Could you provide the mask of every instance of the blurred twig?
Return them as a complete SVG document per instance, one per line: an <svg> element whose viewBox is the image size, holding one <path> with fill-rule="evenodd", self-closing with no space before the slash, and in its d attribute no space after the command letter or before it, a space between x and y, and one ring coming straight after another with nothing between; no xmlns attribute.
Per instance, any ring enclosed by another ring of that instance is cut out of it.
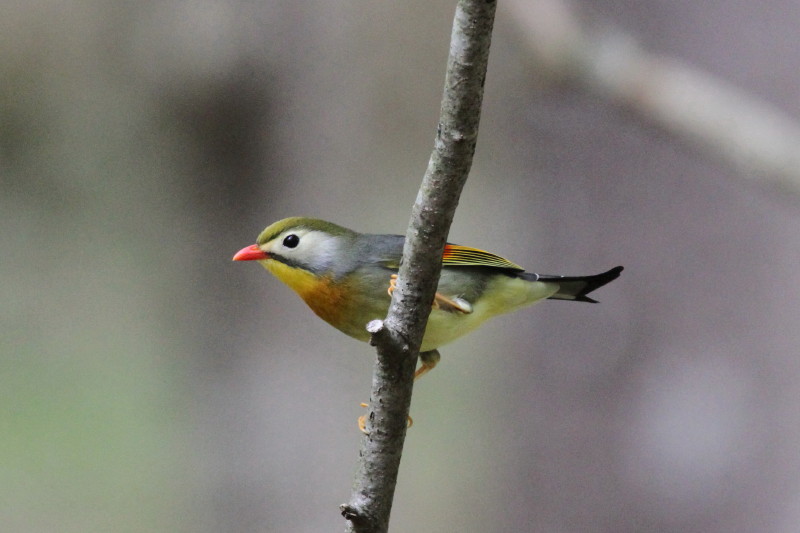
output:
<svg viewBox="0 0 800 533"><path fill-rule="evenodd" d="M454 20L437 136L431 158L411 214L401 266L390 309L385 321L370 324L378 354L375 366L366 435L362 440L358 468L350 501L342 506L342 513L348 521L348 532L383 532L387 530L405 434L413 384L413 374L439 277L444 246L460 195L471 166L477 138L483 92L496 4L491 0L459 0Z"/></svg>
<svg viewBox="0 0 800 533"><path fill-rule="evenodd" d="M800 195L800 125L781 110L721 80L672 58L655 55L645 50L629 35L617 28L588 23L578 14L569 0L508 0L509 18L518 28L538 70L544 68L555 78L572 80L635 112L648 121L697 146L733 167L744 176Z"/></svg>

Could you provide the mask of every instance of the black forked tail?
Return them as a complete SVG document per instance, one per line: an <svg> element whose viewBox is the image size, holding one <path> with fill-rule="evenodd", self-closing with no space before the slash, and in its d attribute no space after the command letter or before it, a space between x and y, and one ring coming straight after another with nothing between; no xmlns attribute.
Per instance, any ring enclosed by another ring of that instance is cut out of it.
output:
<svg viewBox="0 0 800 533"><path fill-rule="evenodd" d="M553 295L548 298L551 299L587 302L594 303L598 302L586 295L618 278L624 267L618 266L598 275L573 277L549 275L539 275L527 273L521 273L520 277L534 281L558 283L560 289Z"/></svg>

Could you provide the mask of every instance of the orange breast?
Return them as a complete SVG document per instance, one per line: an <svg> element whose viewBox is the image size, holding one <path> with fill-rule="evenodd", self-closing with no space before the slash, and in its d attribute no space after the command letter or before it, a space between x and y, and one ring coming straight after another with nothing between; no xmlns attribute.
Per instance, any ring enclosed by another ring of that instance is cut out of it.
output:
<svg viewBox="0 0 800 533"><path fill-rule="evenodd" d="M273 260L265 261L265 267L278 278L295 291L318 316L333 326L342 329L343 319L347 305L346 284L334 283L330 276L319 277L307 271L301 269L290 267L280 262Z"/></svg>
<svg viewBox="0 0 800 533"><path fill-rule="evenodd" d="M346 304L345 289L340 285L334 284L330 277L319 278L315 287L308 287L309 290L298 293L311 309L321 318L335 327L341 328Z"/></svg>

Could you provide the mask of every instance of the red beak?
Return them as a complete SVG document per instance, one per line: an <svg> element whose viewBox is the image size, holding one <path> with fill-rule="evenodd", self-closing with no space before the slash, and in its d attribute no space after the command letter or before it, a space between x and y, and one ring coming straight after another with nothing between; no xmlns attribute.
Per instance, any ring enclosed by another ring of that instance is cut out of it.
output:
<svg viewBox="0 0 800 533"><path fill-rule="evenodd" d="M235 254L232 259L234 261L239 261L256 260L267 259L268 255L263 251L259 247L257 244L253 244L242 249Z"/></svg>

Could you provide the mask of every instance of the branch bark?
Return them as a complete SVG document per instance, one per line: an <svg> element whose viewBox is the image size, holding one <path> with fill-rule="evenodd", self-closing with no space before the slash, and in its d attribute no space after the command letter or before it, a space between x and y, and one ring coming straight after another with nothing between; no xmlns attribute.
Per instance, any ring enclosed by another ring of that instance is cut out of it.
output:
<svg viewBox="0 0 800 533"><path fill-rule="evenodd" d="M362 440L357 470L350 502L341 506L342 514L348 521L347 531L355 533L371 533L387 531L405 435L413 385L413 375L441 269L441 258L460 195L469 173L476 144L496 3L492 0L459 0L455 15L439 122L434 148L411 214L399 275L388 315L384 321L374 321L368 326L377 352L366 428L367 433Z"/></svg>

